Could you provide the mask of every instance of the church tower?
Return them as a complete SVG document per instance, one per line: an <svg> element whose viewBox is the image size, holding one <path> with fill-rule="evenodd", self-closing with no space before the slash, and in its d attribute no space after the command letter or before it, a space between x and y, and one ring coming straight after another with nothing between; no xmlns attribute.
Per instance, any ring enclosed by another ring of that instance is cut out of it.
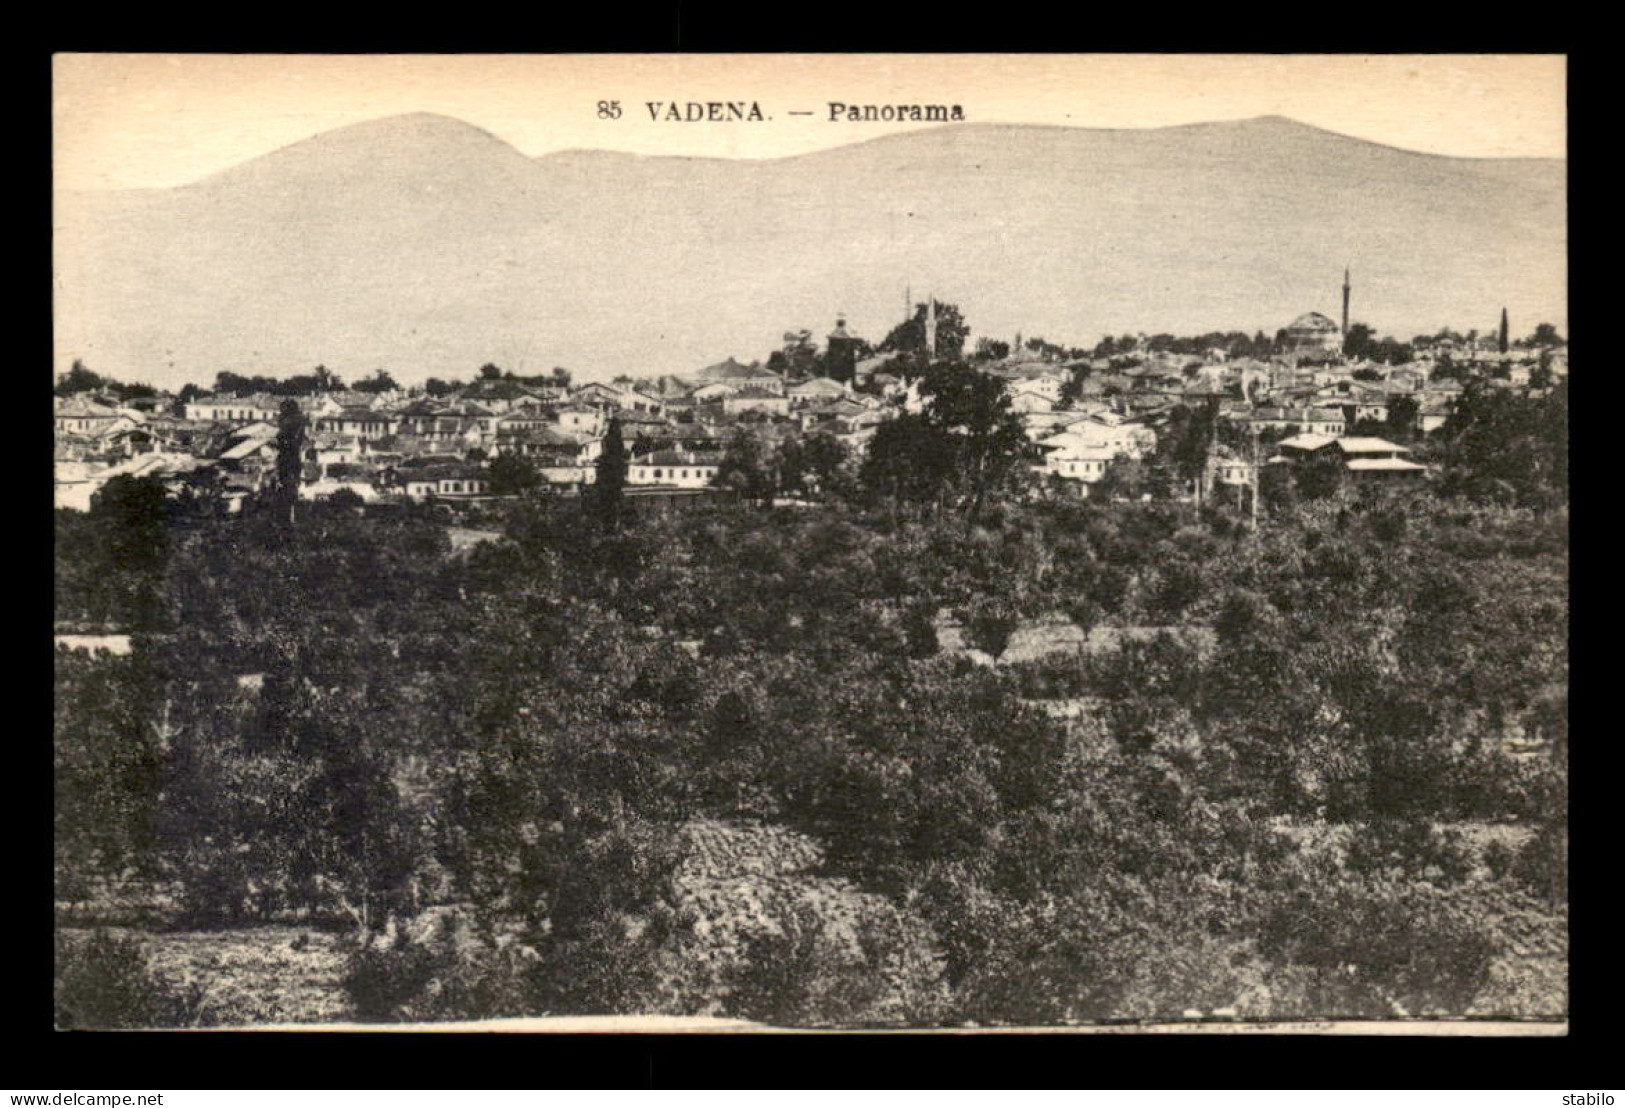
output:
<svg viewBox="0 0 1625 1108"><path fill-rule="evenodd" d="M851 383L855 376L856 356L861 340L847 330L845 317L843 313L838 316L836 327L827 337L825 375L841 383Z"/></svg>
<svg viewBox="0 0 1625 1108"><path fill-rule="evenodd" d="M1342 323L1341 330L1342 336L1346 339L1349 329L1349 310L1351 286L1350 281L1350 271L1346 266L1344 284L1342 290Z"/></svg>

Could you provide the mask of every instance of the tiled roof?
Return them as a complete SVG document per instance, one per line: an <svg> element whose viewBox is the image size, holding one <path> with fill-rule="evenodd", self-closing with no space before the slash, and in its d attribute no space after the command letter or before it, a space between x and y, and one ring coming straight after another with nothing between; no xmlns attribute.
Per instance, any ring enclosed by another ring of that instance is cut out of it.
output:
<svg viewBox="0 0 1625 1108"><path fill-rule="evenodd" d="M708 381L731 380L770 377L777 379L777 375L759 365L745 365L730 357L724 361L700 370L695 376Z"/></svg>
<svg viewBox="0 0 1625 1108"><path fill-rule="evenodd" d="M446 480L473 479L482 479L486 476L483 468L477 465L456 462L425 466L410 471L403 475L403 480L409 483Z"/></svg>
<svg viewBox="0 0 1625 1108"><path fill-rule="evenodd" d="M720 464L723 456L719 453L706 453L671 450L661 450L646 457L632 460L632 464L646 466L652 465L657 466L687 465L694 466L715 466Z"/></svg>
<svg viewBox="0 0 1625 1108"><path fill-rule="evenodd" d="M460 463L461 459L457 455L437 454L426 454L418 457L406 459L401 465L401 469L409 473L436 466Z"/></svg>
<svg viewBox="0 0 1625 1108"><path fill-rule="evenodd" d="M114 407L93 401L83 397L72 397L58 405L54 413L55 417L80 418L116 418L120 413Z"/></svg>
<svg viewBox="0 0 1625 1108"><path fill-rule="evenodd" d="M1375 437L1351 437L1336 439L1339 449L1346 454L1375 453L1409 453L1409 448Z"/></svg>
<svg viewBox="0 0 1625 1108"><path fill-rule="evenodd" d="M794 393L815 391L819 392L844 394L846 388L838 382L828 377L818 377L788 387L787 391Z"/></svg>
<svg viewBox="0 0 1625 1108"><path fill-rule="evenodd" d="M578 448L586 441L585 437L544 427L504 433L498 437L504 443L514 442L537 445Z"/></svg>
<svg viewBox="0 0 1625 1108"><path fill-rule="evenodd" d="M1313 452L1337 441L1335 437L1315 434L1299 434L1283 440L1277 446L1295 449Z"/></svg>
<svg viewBox="0 0 1625 1108"><path fill-rule="evenodd" d="M1354 458L1345 463L1346 468L1353 471L1422 471L1428 467L1404 459L1394 458Z"/></svg>

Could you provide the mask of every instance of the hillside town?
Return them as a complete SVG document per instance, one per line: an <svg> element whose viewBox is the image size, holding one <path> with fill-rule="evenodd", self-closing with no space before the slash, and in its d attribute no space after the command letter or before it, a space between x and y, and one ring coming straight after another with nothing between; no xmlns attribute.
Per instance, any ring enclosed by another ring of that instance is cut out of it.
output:
<svg viewBox="0 0 1625 1108"><path fill-rule="evenodd" d="M774 349L693 370L592 380L483 365L466 380L235 373L169 393L74 363L56 386L56 1018L59 1027L305 1026L627 1016L823 1028L1035 1027L1328 1018L1562 1020L1567 1010L1567 345L1554 324L1388 339L1348 317L1309 311L1275 332L1107 336L1088 350L1033 336L974 337L958 304L928 295L884 335L794 330Z"/></svg>
<svg viewBox="0 0 1625 1108"><path fill-rule="evenodd" d="M1537 395L1567 375L1567 346L1552 329L1513 343L1507 333L1419 336L1408 345L1373 341L1363 324L1338 323L1317 312L1304 313L1270 339L1238 333L1185 341L1165 335L1106 338L1092 352L1036 340L980 341L974 353L962 351L963 337L939 332L934 297L877 346L852 333L840 318L820 348L806 331L787 334L785 349L745 363L731 356L686 375L626 376L572 385L568 371L527 378L488 364L471 381L402 388L385 371L349 387L322 368L298 391L239 390L232 384L268 381L222 373L211 392L190 386L178 395L104 381L80 365L62 378L54 398L56 504L86 511L98 489L117 475L158 477L174 495L206 496L231 515L275 478L278 429L290 400L303 422L301 500L347 495L367 505L433 502L449 506L536 491L575 496L592 483L612 423L626 442L629 493L666 500L728 490L724 463L731 443L743 435L772 446L824 435L855 468L879 426L895 415L922 411L921 375L934 362L961 357L1001 385L1005 403L1029 439L1028 463L1039 486L1055 494L1087 499L1118 465L1153 457L1176 411L1206 412L1218 425L1204 465L1170 495L1190 498L1255 487L1265 469L1335 455L1349 479L1359 482L1425 480L1429 465L1413 457L1414 447L1444 425L1470 379L1490 388Z"/></svg>

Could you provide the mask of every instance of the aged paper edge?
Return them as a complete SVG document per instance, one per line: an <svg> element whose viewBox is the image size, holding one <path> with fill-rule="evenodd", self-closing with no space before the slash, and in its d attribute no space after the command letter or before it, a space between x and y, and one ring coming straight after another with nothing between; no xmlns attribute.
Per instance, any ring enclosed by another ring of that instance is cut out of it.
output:
<svg viewBox="0 0 1625 1108"><path fill-rule="evenodd" d="M253 1025L204 1029L222 1031L447 1032L584 1034L589 1033L646 1034L904 1034L908 1035L1059 1034L1274 1034L1356 1036L1545 1037L1565 1037L1569 1032L1569 1021L1465 1020L1331 1020L1128 1023L1064 1026L832 1029L777 1027L737 1020L704 1018L587 1016L521 1018L433 1023L358 1024L354 1023Z"/></svg>

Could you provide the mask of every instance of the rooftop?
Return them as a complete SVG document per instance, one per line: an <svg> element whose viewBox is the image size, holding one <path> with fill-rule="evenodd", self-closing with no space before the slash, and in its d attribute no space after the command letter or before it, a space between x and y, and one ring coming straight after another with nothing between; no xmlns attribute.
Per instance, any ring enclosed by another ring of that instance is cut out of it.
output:
<svg viewBox="0 0 1625 1108"><path fill-rule="evenodd" d="M1286 329L1290 332L1316 332L1321 333L1339 331L1338 324L1323 314L1316 312L1308 312L1296 318Z"/></svg>
<svg viewBox="0 0 1625 1108"><path fill-rule="evenodd" d="M1282 440L1278 445L1282 447L1301 450L1311 452L1322 448L1339 440L1332 436L1313 434L1298 434Z"/></svg>
<svg viewBox="0 0 1625 1108"><path fill-rule="evenodd" d="M1355 458L1345 462L1346 468L1352 471L1401 471L1412 472L1426 470L1426 466L1405 459L1393 458Z"/></svg>
<svg viewBox="0 0 1625 1108"><path fill-rule="evenodd" d="M1383 439L1372 437L1344 437L1336 440L1338 447L1344 454L1409 453L1409 448Z"/></svg>
<svg viewBox="0 0 1625 1108"><path fill-rule="evenodd" d="M675 465L708 466L718 466L723 456L718 453L705 453L671 450L662 450L643 458L634 459L632 464L643 466L671 466Z"/></svg>

